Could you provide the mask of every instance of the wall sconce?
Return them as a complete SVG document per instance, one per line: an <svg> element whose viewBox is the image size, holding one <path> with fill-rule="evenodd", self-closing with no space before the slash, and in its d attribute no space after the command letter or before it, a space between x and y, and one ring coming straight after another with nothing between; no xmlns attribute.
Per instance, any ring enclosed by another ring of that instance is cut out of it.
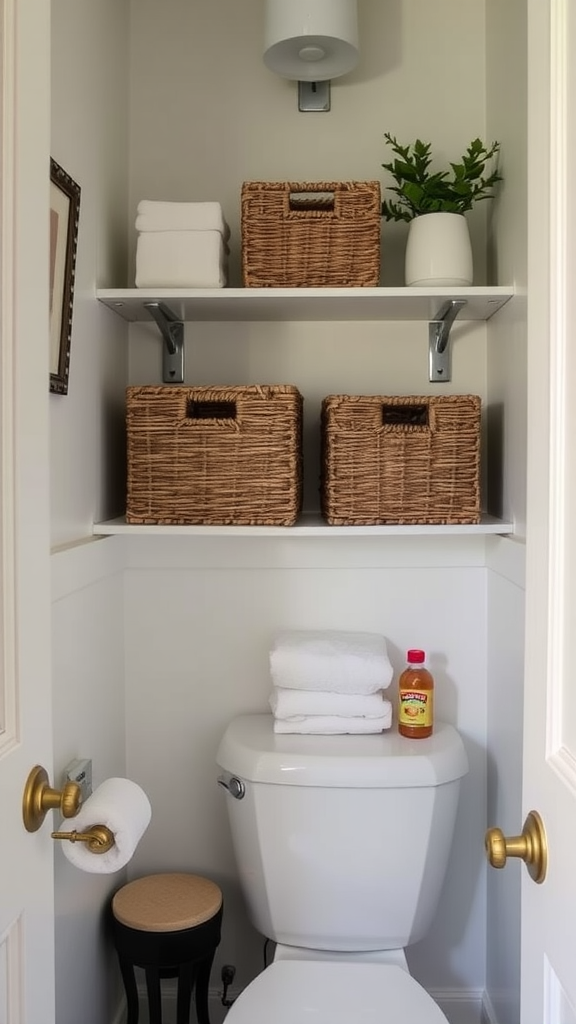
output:
<svg viewBox="0 0 576 1024"><path fill-rule="evenodd" d="M299 109L303 111L326 111L330 109L330 80L345 74L355 68L358 58L357 0L265 0L265 36L264 63L272 71L283 77L298 81Z"/></svg>

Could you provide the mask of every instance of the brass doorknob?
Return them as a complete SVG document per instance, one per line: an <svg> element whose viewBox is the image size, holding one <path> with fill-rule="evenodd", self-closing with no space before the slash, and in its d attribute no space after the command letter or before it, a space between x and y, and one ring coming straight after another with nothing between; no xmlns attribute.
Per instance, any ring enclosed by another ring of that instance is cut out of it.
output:
<svg viewBox="0 0 576 1024"><path fill-rule="evenodd" d="M491 866L495 868L503 868L506 864L509 857L521 858L525 863L531 877L535 882L540 883L544 881L546 875L548 854L547 839L543 823L537 811L530 811L527 816L520 836L506 837L499 828L491 828L486 832L485 841L486 855Z"/></svg>
<svg viewBox="0 0 576 1024"><path fill-rule="evenodd" d="M50 787L46 770L41 765L36 765L29 773L24 789L22 805L23 822L27 831L32 832L37 831L43 822L49 809L58 809L64 818L74 817L80 809L82 791L78 784L70 781L65 784L62 790L56 790Z"/></svg>

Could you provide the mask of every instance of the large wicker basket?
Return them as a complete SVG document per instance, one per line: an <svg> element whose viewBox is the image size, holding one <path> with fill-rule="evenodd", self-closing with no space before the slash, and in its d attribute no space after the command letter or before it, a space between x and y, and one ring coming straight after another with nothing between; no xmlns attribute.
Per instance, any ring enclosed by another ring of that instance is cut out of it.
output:
<svg viewBox="0 0 576 1024"><path fill-rule="evenodd" d="M168 386L128 387L127 392L127 453L128 469L126 518L128 523L194 524L293 525L301 509L302 471L302 397L296 388L290 385L214 387Z"/></svg>
<svg viewBox="0 0 576 1024"><path fill-rule="evenodd" d="M440 397L402 397L333 395L324 399L322 406L322 469L321 498L323 515L332 525L405 524L471 524L480 522L480 398L471 394Z"/></svg>
<svg viewBox="0 0 576 1024"><path fill-rule="evenodd" d="M379 285L380 267L381 199L379 181L302 183L286 182L245 182L242 187L241 210L242 272L244 287L350 287L373 286Z"/></svg>

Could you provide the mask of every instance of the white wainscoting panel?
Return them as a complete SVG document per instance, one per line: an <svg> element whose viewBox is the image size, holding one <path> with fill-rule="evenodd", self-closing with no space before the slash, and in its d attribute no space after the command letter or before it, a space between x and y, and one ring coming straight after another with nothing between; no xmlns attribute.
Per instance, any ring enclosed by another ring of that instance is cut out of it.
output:
<svg viewBox="0 0 576 1024"><path fill-rule="evenodd" d="M24 966L22 960L22 920L18 917L0 937L0 1021L7 1024L24 1024L24 1003L23 996L24 974Z"/></svg>
<svg viewBox="0 0 576 1024"><path fill-rule="evenodd" d="M456 835L445 887L432 933L409 952L411 971L425 985L452 989L456 978L470 991L484 986L486 869L484 863L486 703L486 579L484 539L468 539L455 566L439 565L435 540L421 538L422 544L368 541L348 550L333 548L331 566L324 562L323 542L298 545L299 564L293 562L295 546L282 541L266 545L223 541L207 550L200 539L127 538L125 600L127 773L146 789L153 806L152 821L129 868L134 875L150 871L185 870L209 873L225 890L226 927L215 965L216 978L223 962L237 965L237 983L243 988L262 967L262 941L247 921L233 857L224 800L217 784L216 750L227 722L238 713L267 711L270 688L268 652L274 631L284 628L339 628L381 632L388 638L391 659L398 675L410 645L426 648L436 678L437 716L455 723L462 733L470 761L470 773L463 781ZM395 683L389 694L395 701Z"/></svg>

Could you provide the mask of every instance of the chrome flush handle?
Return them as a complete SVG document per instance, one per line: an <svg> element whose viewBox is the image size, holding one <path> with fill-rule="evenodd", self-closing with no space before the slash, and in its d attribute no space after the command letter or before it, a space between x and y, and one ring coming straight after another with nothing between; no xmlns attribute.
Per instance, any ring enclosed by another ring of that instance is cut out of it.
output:
<svg viewBox="0 0 576 1024"><path fill-rule="evenodd" d="M228 776L222 775L217 780L218 784L229 792L231 796L237 799L242 799L245 795L245 785L242 780L234 776Z"/></svg>

